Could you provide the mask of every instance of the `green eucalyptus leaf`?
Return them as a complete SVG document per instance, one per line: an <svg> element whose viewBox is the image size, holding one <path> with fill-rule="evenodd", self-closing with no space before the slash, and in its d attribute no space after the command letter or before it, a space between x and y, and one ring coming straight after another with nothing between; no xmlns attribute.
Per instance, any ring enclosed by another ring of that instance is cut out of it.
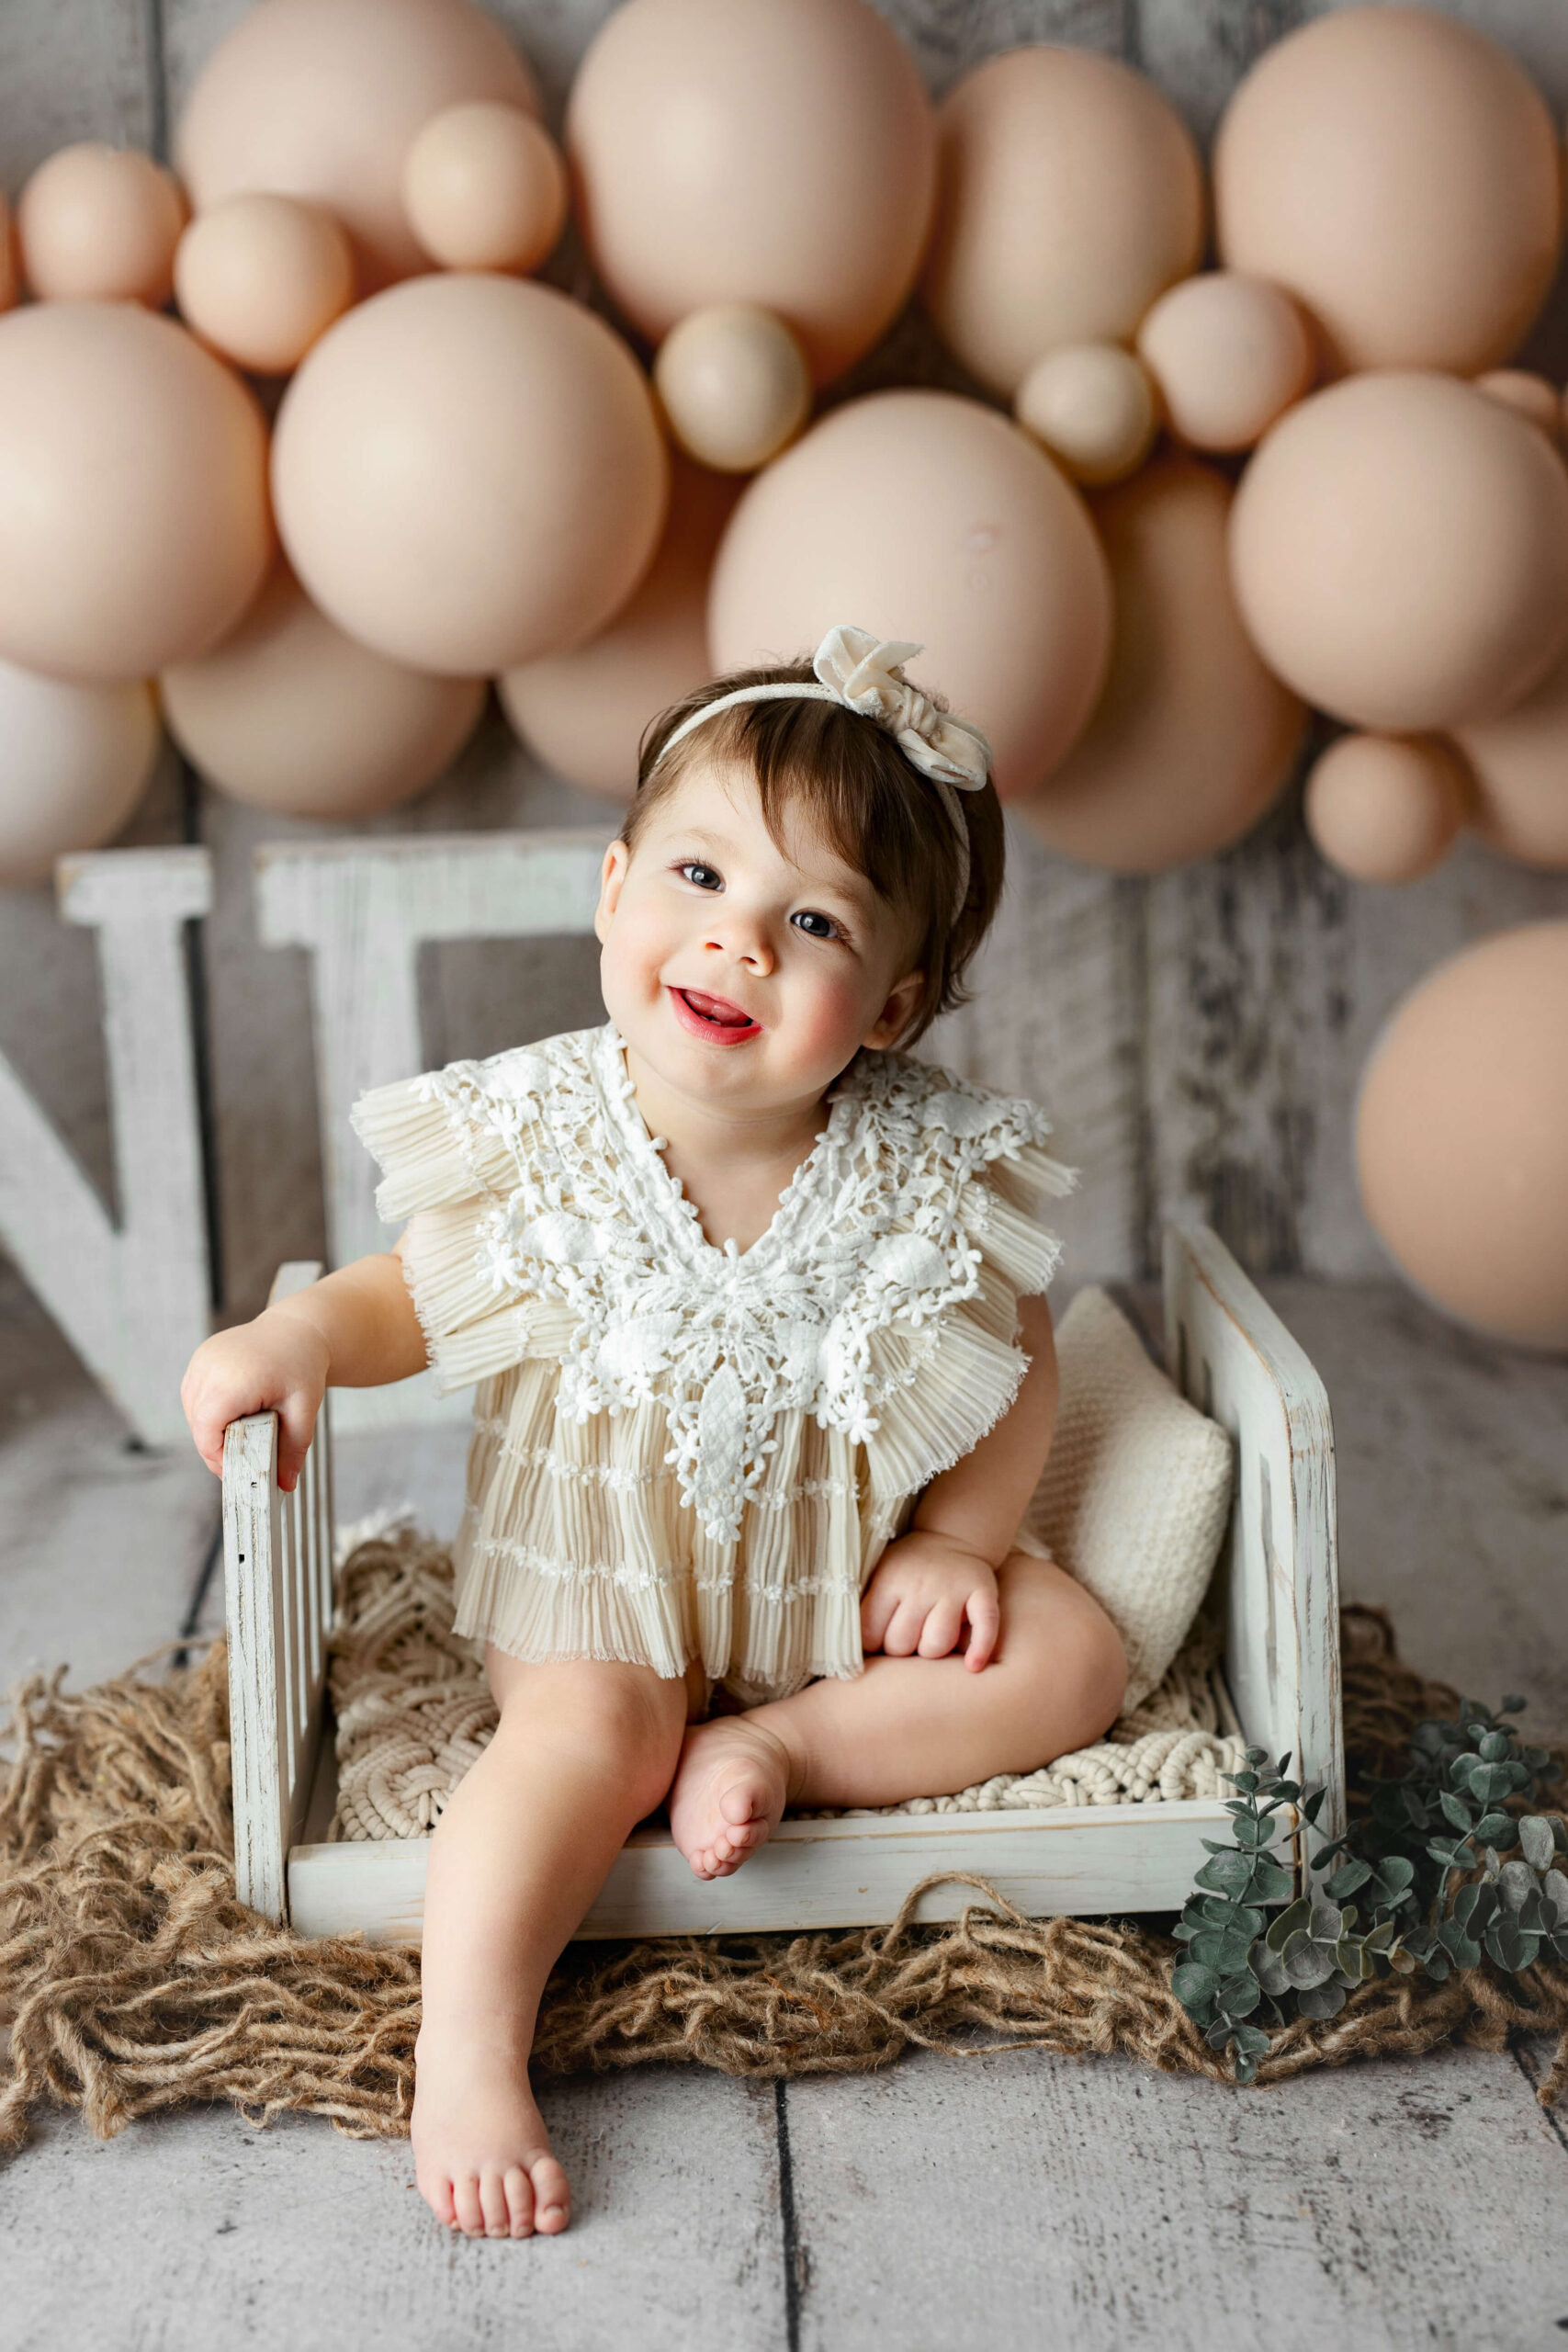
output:
<svg viewBox="0 0 1568 2352"><path fill-rule="evenodd" d="M1490 1811L1476 1824L1473 1835L1477 1844L1502 1846L1512 1842L1517 1825L1509 1815L1498 1811Z"/></svg>
<svg viewBox="0 0 1568 2352"><path fill-rule="evenodd" d="M1253 1947L1250 1961L1252 1970L1264 1994L1275 1999L1281 1998L1290 1991L1292 1981L1278 1953L1260 1939Z"/></svg>
<svg viewBox="0 0 1568 2352"><path fill-rule="evenodd" d="M1327 1792L1325 1788L1319 1788L1304 1797L1301 1804L1301 1811L1307 1825L1315 1826L1318 1815L1326 1801Z"/></svg>
<svg viewBox="0 0 1568 2352"><path fill-rule="evenodd" d="M1341 1901L1366 1884L1372 1877L1372 1865L1364 1860L1354 1859L1345 1864L1325 1882L1325 1893L1335 1901Z"/></svg>
<svg viewBox="0 0 1568 2352"><path fill-rule="evenodd" d="M1172 1989L1179 2002L1191 2012L1213 1999L1219 1990L1219 1977L1212 1969L1189 1962L1178 1965L1172 1974Z"/></svg>
<svg viewBox="0 0 1568 2352"><path fill-rule="evenodd" d="M1300 2014L1313 2019L1326 2019L1338 2014L1345 2005L1347 1997L1345 1988L1337 1984L1325 1982L1301 1990L1298 1995L1298 2009Z"/></svg>
<svg viewBox="0 0 1568 2352"><path fill-rule="evenodd" d="M1533 1872L1527 1862L1517 1860L1510 1860L1502 1864L1499 1874L1499 1888L1503 1901L1508 1911L1517 1913L1527 1897L1537 1891L1537 1883Z"/></svg>
<svg viewBox="0 0 1568 2352"><path fill-rule="evenodd" d="M1528 1704L1527 1697L1517 1694L1505 1694L1500 1702L1500 1713L1505 1715L1514 1715L1526 1711Z"/></svg>
<svg viewBox="0 0 1568 2352"><path fill-rule="evenodd" d="M1211 1859L1197 1874L1197 1884L1205 1889L1239 1896L1248 1885L1252 1874L1247 1858L1230 1848L1213 1850Z"/></svg>
<svg viewBox="0 0 1568 2352"><path fill-rule="evenodd" d="M1268 1855L1260 1855L1256 1860L1249 1877L1247 1891L1250 1900L1266 1903L1278 1902L1291 1895L1294 1888L1293 1874Z"/></svg>
<svg viewBox="0 0 1568 2352"><path fill-rule="evenodd" d="M1506 1760L1510 1755L1512 1743L1507 1734L1500 1731L1490 1731L1481 1739L1479 1752L1483 1759L1490 1765Z"/></svg>
<svg viewBox="0 0 1568 2352"><path fill-rule="evenodd" d="M1439 1791L1438 1804L1445 1817L1452 1826L1462 1833L1468 1833L1473 1826L1474 1816L1471 1808L1461 1799L1447 1791Z"/></svg>
<svg viewBox="0 0 1568 2352"><path fill-rule="evenodd" d="M1437 1933L1443 1946L1458 1967L1473 1968L1480 1964L1482 1951L1480 1944L1471 1939L1455 1921L1449 1919L1439 1923Z"/></svg>
<svg viewBox="0 0 1568 2352"><path fill-rule="evenodd" d="M1268 1948L1276 1954L1280 1953L1290 1937L1306 1928L1310 1917L1311 1905L1308 1897L1301 1896L1275 1915L1267 1930L1266 1940Z"/></svg>
<svg viewBox="0 0 1568 2352"><path fill-rule="evenodd" d="M1426 1955L1423 1963L1425 1972L1433 1982L1441 1983L1447 1980L1451 1972L1451 1963L1447 1953L1435 1948Z"/></svg>
<svg viewBox="0 0 1568 2352"><path fill-rule="evenodd" d="M1308 1930L1314 1941L1332 1944L1337 1942L1345 1931L1344 1914L1336 1903L1319 1898L1312 1903Z"/></svg>
<svg viewBox="0 0 1568 2352"><path fill-rule="evenodd" d="M1249 1971L1243 1970L1227 1978L1220 1989L1219 2003L1224 2013L1234 2020L1244 2018L1256 2011L1260 1996L1260 1987Z"/></svg>
<svg viewBox="0 0 1568 2352"><path fill-rule="evenodd" d="M1217 2018L1207 2028L1204 2038L1209 2045L1217 2050L1224 2050L1231 2041L1234 2030L1229 2020L1222 2017Z"/></svg>
<svg viewBox="0 0 1568 2352"><path fill-rule="evenodd" d="M1384 1858L1378 1865L1378 1874L1385 1884L1404 1891L1410 1887L1416 1875L1416 1865L1406 1855L1394 1854Z"/></svg>
<svg viewBox="0 0 1568 2352"><path fill-rule="evenodd" d="M1191 1937L1189 1943L1190 1958L1196 1963L1222 1974L1221 1952L1226 1939L1224 1931L1216 1928L1206 1928Z"/></svg>
<svg viewBox="0 0 1568 2352"><path fill-rule="evenodd" d="M1391 1969L1404 1976L1414 1974L1419 1964L1412 1953L1401 1947L1390 1951L1387 1957Z"/></svg>
<svg viewBox="0 0 1568 2352"><path fill-rule="evenodd" d="M1535 1815L1525 1815L1517 1823L1518 1841L1526 1860L1537 1871L1547 1871L1553 1860L1554 1843L1551 1825L1544 1818Z"/></svg>
<svg viewBox="0 0 1568 2352"><path fill-rule="evenodd" d="M1512 1917L1506 1914L1497 1918L1487 1930L1483 1939L1486 1951L1498 1966L1510 1973L1517 1973L1532 1963L1538 1953L1539 1939L1523 1933Z"/></svg>
<svg viewBox="0 0 1568 2352"><path fill-rule="evenodd" d="M1555 1867L1546 1871L1542 1884L1542 1894L1554 1907L1556 1928L1568 1927L1568 1876Z"/></svg>
<svg viewBox="0 0 1568 2352"><path fill-rule="evenodd" d="M1256 2058L1267 2054L1270 2046L1269 2034L1257 2026L1243 2023L1235 2028L1235 2041L1237 2052L1246 2057Z"/></svg>
<svg viewBox="0 0 1568 2352"><path fill-rule="evenodd" d="M1317 1944L1303 1935L1292 1939L1280 1956L1289 1980L1298 1990L1309 1989L1324 1984L1333 1975L1335 1964L1332 1951Z"/></svg>

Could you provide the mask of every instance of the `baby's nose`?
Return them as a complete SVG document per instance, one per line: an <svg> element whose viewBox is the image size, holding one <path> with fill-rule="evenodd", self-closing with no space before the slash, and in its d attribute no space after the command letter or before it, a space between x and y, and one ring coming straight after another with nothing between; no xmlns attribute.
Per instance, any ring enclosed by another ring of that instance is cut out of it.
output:
<svg viewBox="0 0 1568 2352"><path fill-rule="evenodd" d="M711 927L705 944L706 949L743 964L755 972L765 975L773 969L775 956L765 927L737 914Z"/></svg>

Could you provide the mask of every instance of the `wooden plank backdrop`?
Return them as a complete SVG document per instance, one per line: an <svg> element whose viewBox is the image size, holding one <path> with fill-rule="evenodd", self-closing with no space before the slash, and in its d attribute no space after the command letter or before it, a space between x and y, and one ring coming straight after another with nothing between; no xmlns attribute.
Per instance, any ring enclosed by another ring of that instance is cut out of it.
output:
<svg viewBox="0 0 1568 2352"><path fill-rule="evenodd" d="M1351 1277L1387 1271L1357 1203L1348 1139L1359 1069L1391 1004L1428 967L1468 938L1568 906L1568 877L1532 875L1470 843L1439 874L1402 892L1359 889L1325 869L1302 833L1299 776L1280 806L1235 850L1147 882L1118 880L1052 856L1014 829L1011 886L971 1005L942 1024L927 1049L982 1080L1045 1102L1084 1182L1061 1216L1074 1277L1150 1275L1162 1217L1194 1213L1213 1223L1251 1272ZM322 1254L324 1231L307 959L301 948L265 946L257 935L252 853L261 842L322 837L322 828L255 815L209 792L169 753L125 842L200 841L213 853L215 897L197 962L208 1105L215 1145L217 1250L223 1318L256 1311L278 1261ZM10 191L57 145L85 135L166 149L168 130L197 70L248 0L8 0L0 14L0 178ZM939 93L980 58L1027 40L1061 40L1125 56L1156 79L1205 145L1230 89L1261 48L1324 8L1325 0L882 0ZM91 938L59 922L51 892L0 890L0 1044L100 1191L109 1190L106 1080ZM434 944L419 959L423 1046L429 1063L601 1018L592 940ZM356 831L412 834L541 824L603 826L605 808L545 772L518 747L493 709L449 776L415 804ZM1560 0L1447 0L1448 7L1510 45L1561 111L1568 98L1568 12ZM612 0L504 0L491 11L511 24L540 74L556 121L573 67ZM912 314L834 396L890 380L961 381ZM1521 356L1561 380L1568 371L1568 276ZM568 248L550 274L578 286L581 266Z"/></svg>

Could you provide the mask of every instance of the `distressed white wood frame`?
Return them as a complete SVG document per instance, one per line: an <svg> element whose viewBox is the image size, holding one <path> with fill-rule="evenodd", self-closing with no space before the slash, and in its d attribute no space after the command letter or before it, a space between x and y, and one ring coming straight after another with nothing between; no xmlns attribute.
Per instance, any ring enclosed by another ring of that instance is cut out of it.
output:
<svg viewBox="0 0 1568 2352"><path fill-rule="evenodd" d="M1230 1430L1236 1447L1235 1507L1223 1560L1227 1599L1226 1669L1243 1734L1277 1754L1291 1747L1306 1778L1331 1789L1322 1827L1335 1835L1342 1818L1343 1764L1337 1673L1332 1444L1325 1395L1310 1363L1213 1233L1198 1227L1167 1235L1166 1314L1174 1379ZM1156 1912L1179 1907L1205 1859L1204 1838L1223 1835L1228 1819L1219 1800L1042 1811L786 1820L739 1873L711 1883L695 1880L664 1828L645 1824L631 1835L578 1932L582 1939L863 1925L892 1919L913 1883L934 1871L979 1872L1029 1915ZM428 1839L325 1842L337 1781L319 1669L327 1627L327 1435L317 1433L315 1504L289 1506L276 1496L275 1415L234 1424L227 1434L224 1483L237 1860L242 1898L309 1936L362 1931L374 1942L419 1941ZM923 1918L956 1917L971 1893L948 1884L923 1899ZM1293 1813L1280 1815L1280 1857L1299 1866ZM310 1272L288 1267L279 1282Z"/></svg>
<svg viewBox="0 0 1568 2352"><path fill-rule="evenodd" d="M363 1090L412 1075L424 1066L419 1014L418 956L424 943L592 933L603 856L614 828L263 844L254 854L258 935L270 946L302 946L310 953L310 991L330 1262L336 1266L388 1246L390 1237L376 1215L374 1162L349 1127L348 1110ZM429 1373L383 1387L344 1392L338 1409L342 1431L467 1417L467 1398L437 1398ZM522 1007L519 1034L533 1035Z"/></svg>
<svg viewBox="0 0 1568 2352"><path fill-rule="evenodd" d="M186 1363L209 1329L209 1276L194 1046L184 927L207 912L211 898L210 861L204 848L185 846L75 855L58 862L58 908L63 921L96 933L118 1222L6 1058L0 1054L0 1236L25 1278L138 1437L152 1446L186 1440L178 1392Z"/></svg>

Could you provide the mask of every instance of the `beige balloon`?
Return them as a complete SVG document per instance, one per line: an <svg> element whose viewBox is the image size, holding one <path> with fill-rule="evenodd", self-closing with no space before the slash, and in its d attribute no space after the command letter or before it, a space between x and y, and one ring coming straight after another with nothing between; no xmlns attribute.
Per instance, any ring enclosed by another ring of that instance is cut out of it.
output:
<svg viewBox="0 0 1568 2352"><path fill-rule="evenodd" d="M495 101L472 101L434 115L409 147L400 185L407 219L424 251L444 267L530 272L547 258L559 238L568 209L564 158L543 126L520 107Z"/></svg>
<svg viewBox="0 0 1568 2352"><path fill-rule="evenodd" d="M1514 929L1479 942L1442 964L1396 1007L1373 1049L1363 1076L1357 1117L1356 1149L1362 1200L1369 1218L1405 1276L1438 1308L1489 1337L1540 1350L1568 1349L1568 922L1547 922Z"/></svg>
<svg viewBox="0 0 1568 2352"><path fill-rule="evenodd" d="M175 257L175 288L183 317L199 339L222 356L261 374L288 373L354 299L355 275L351 246L342 226L321 208L293 198L260 193L231 197L200 216L184 232Z"/></svg>
<svg viewBox="0 0 1568 2352"><path fill-rule="evenodd" d="M715 552L740 491L735 479L677 460L669 518L655 560L640 588L605 631L577 650L510 671L498 682L502 704L515 729L543 763L574 784L624 805L635 790L640 738L654 716L701 684L712 674L706 631L706 599Z"/></svg>
<svg viewBox="0 0 1568 2352"><path fill-rule="evenodd" d="M689 312L739 301L774 311L801 341L817 384L829 381L873 345L907 300L925 243L934 185L935 121L917 65L895 30L863 0L628 0L608 17L583 59L568 105L567 146L578 218L594 266L623 311L648 338L658 343Z"/></svg>
<svg viewBox="0 0 1568 2352"><path fill-rule="evenodd" d="M431 117L462 101L495 98L536 115L540 105L532 73L501 25L466 0L265 0L244 14L209 58L191 91L176 128L175 162L198 213L240 192L291 195L322 206L343 222L354 243L362 288L371 291L429 266L402 208L401 175L410 143Z"/></svg>
<svg viewBox="0 0 1568 2352"><path fill-rule="evenodd" d="M805 423L811 406L811 374L800 344L779 318L754 306L732 303L693 313L672 329L656 355L654 384L672 434L684 450L701 465L726 472L752 472L779 454Z"/></svg>
<svg viewBox="0 0 1568 2352"><path fill-rule="evenodd" d="M668 496L668 458L646 380L625 344L587 308L535 281L475 272L430 276L389 289L345 314L310 352L287 390L276 424L273 484L279 530L301 585L338 626L393 661L446 675L489 674L581 643L602 628L637 587L656 549Z"/></svg>
<svg viewBox="0 0 1568 2352"><path fill-rule="evenodd" d="M41 300L131 300L160 310L171 293L174 254L187 213L183 193L172 174L143 152L84 141L57 151L31 174L17 202L17 222L23 273L33 294Z"/></svg>
<svg viewBox="0 0 1568 2352"><path fill-rule="evenodd" d="M1150 379L1137 359L1116 344L1063 346L1036 362L1025 376L1013 403L1016 421L1039 442L1072 479L1087 486L1102 485L1124 477L1141 464L1157 432L1158 419Z"/></svg>
<svg viewBox="0 0 1568 2352"><path fill-rule="evenodd" d="M1004 797L1032 790L1073 745L1098 699L1110 652L1112 595L1105 556L1083 500L1040 449L1012 424L983 404L945 393L908 390L878 394L838 407L747 487L718 550L709 603L709 645L719 671L810 653L829 628L842 622L924 646L911 673L986 730L993 745L995 783Z"/></svg>
<svg viewBox="0 0 1568 2352"><path fill-rule="evenodd" d="M266 493L266 430L251 391L175 322L129 302L27 305L0 319L0 655L28 667L95 684L141 678L205 650L231 629L259 589L274 550Z"/></svg>
<svg viewBox="0 0 1568 2352"><path fill-rule="evenodd" d="M1471 766L1474 781L1473 829L1488 844L1527 864L1550 869L1568 869L1568 659L1559 662L1530 694L1500 717L1457 729L1457 740Z"/></svg>
<svg viewBox="0 0 1568 2352"><path fill-rule="evenodd" d="M48 881L58 855L98 848L118 834L143 796L157 759L160 737L155 698L145 681L106 686L66 683L0 660L0 884L22 885Z"/></svg>
<svg viewBox="0 0 1568 2352"><path fill-rule="evenodd" d="M1281 289L1258 278L1213 270L1183 280L1156 300L1138 329L1136 350L1158 388L1165 420L1174 436L1193 448L1215 451L1248 449L1312 384L1316 360L1312 336L1298 307Z"/></svg>
<svg viewBox="0 0 1568 2352"><path fill-rule="evenodd" d="M1450 853L1463 822L1467 797L1464 776L1451 748L1438 740L1350 733L1331 745L1315 763L1307 781L1303 807L1305 828L1321 855L1348 877L1371 884L1404 884L1431 872Z"/></svg>
<svg viewBox="0 0 1568 2352"><path fill-rule="evenodd" d="M1192 272L1202 255L1205 222L1204 180L1197 148L1177 112L1152 82L1122 62L1080 49L1041 44L992 57L962 79L940 107L941 163L936 221L921 283L922 298L945 342L983 385L1010 401L1034 361L1058 346L1130 340L1147 309L1167 286Z"/></svg>
<svg viewBox="0 0 1568 2352"><path fill-rule="evenodd" d="M1546 378L1529 371L1509 368L1491 371L1475 378L1475 389L1496 400L1541 431L1555 445L1562 438L1563 420L1557 391Z"/></svg>
<svg viewBox="0 0 1568 2352"><path fill-rule="evenodd" d="M1166 455L1090 504L1111 565L1115 611L1114 641L1106 685L1086 731L1041 788L1017 804L1021 822L1051 847L1086 863L1122 873L1152 873L1225 848L1250 830L1286 783L1303 729L1304 707L1266 668L1242 628L1229 583L1225 537L1232 490L1219 471L1183 455Z"/></svg>
<svg viewBox="0 0 1568 2352"><path fill-rule="evenodd" d="M207 780L233 799L281 814L340 821L364 818L399 805L424 789L452 763L478 722L486 697L486 682L431 676L394 664L346 636L311 605L281 564L235 634L199 661L169 668L159 682L169 730Z"/></svg>
<svg viewBox="0 0 1568 2352"><path fill-rule="evenodd" d="M1398 733L1447 729L1506 707L1537 684L1568 643L1568 473L1540 434L1472 386L1435 373L1392 370L1349 378L1299 402L1263 439L1241 480L1230 529L1233 579L1245 622L1269 665L1310 702L1360 727Z"/></svg>
<svg viewBox="0 0 1568 2352"><path fill-rule="evenodd" d="M1451 17L1408 6L1349 6L1307 24L1268 48L1237 87L1218 126L1212 157L1217 246L1224 266L1276 281L1306 308L1321 334L1326 374L1377 368L1431 368L1470 376L1506 361L1521 342L1552 284L1561 236L1561 166L1557 132L1546 103L1522 67L1496 41Z"/></svg>

